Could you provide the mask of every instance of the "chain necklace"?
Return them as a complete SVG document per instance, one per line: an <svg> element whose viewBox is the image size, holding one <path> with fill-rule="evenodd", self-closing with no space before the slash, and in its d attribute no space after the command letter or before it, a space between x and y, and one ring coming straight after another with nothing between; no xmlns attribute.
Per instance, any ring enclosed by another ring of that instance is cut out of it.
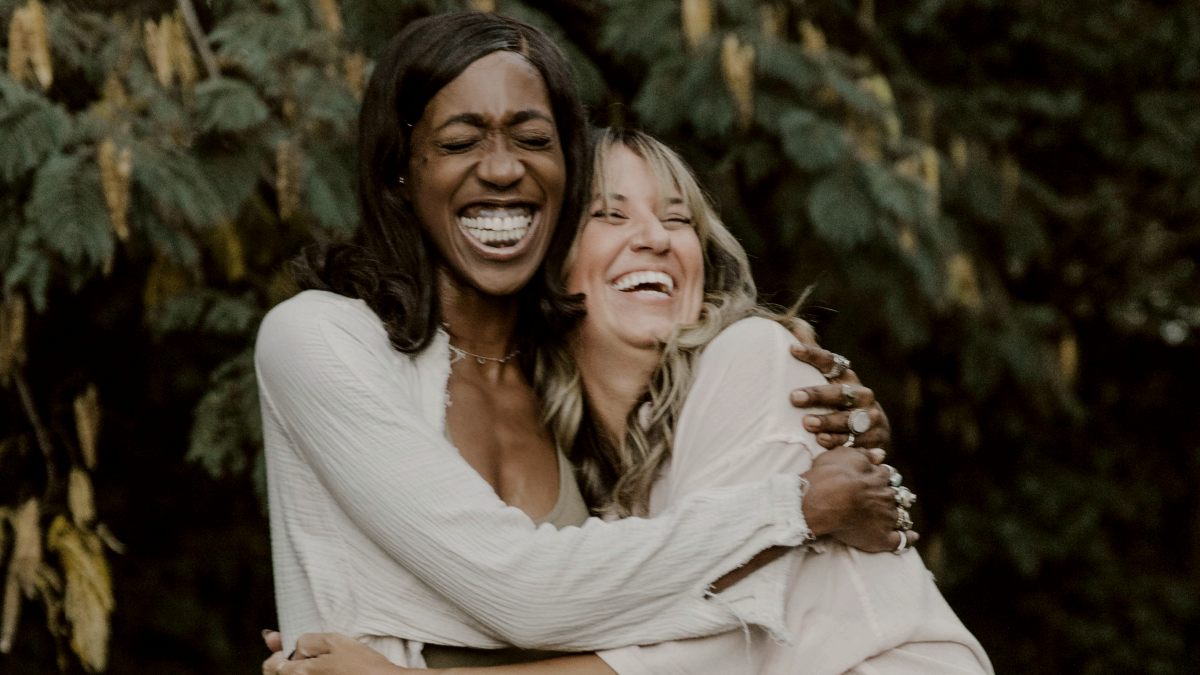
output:
<svg viewBox="0 0 1200 675"><path fill-rule="evenodd" d="M473 358L478 364L483 365L489 362L493 362L503 365L515 357L520 353L519 349L515 349L503 357L492 357L479 355L461 348L447 342L449 348L456 357L451 362L455 362L464 358L469 357Z"/></svg>

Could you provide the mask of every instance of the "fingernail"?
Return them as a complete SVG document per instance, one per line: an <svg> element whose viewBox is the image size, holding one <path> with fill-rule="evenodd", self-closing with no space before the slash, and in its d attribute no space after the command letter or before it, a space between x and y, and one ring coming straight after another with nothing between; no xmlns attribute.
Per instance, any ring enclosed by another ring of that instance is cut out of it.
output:
<svg viewBox="0 0 1200 675"><path fill-rule="evenodd" d="M802 391L794 391L792 394L792 400L795 405L804 405L808 403L810 399L808 392Z"/></svg>
<svg viewBox="0 0 1200 675"><path fill-rule="evenodd" d="M791 349L794 355L801 356L807 354L807 347L800 343L792 345Z"/></svg>
<svg viewBox="0 0 1200 675"><path fill-rule="evenodd" d="M808 415L804 417L803 421L805 428L811 431L817 431L820 427L820 422L819 418L813 415Z"/></svg>
<svg viewBox="0 0 1200 675"><path fill-rule="evenodd" d="M832 436L826 433L822 433L817 435L817 439L820 444L824 445L828 444L832 442Z"/></svg>

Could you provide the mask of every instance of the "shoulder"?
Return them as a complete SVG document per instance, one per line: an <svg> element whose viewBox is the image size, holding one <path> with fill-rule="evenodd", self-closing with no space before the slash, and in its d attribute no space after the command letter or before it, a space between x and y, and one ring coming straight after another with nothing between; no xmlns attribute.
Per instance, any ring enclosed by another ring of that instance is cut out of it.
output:
<svg viewBox="0 0 1200 675"><path fill-rule="evenodd" d="M366 347L371 350L388 348L386 331L380 319L363 301L324 291L306 290L272 308L264 318L259 328L256 344L256 359L260 364L275 359L289 359L303 355L313 357L332 352L342 351L341 346Z"/></svg>
<svg viewBox="0 0 1200 675"><path fill-rule="evenodd" d="M699 361L699 368L703 371L734 371L765 384L785 375L791 387L824 383L824 378L813 368L791 356L790 346L798 342L794 335L778 322L762 317L749 317L740 320L723 329L706 347Z"/></svg>
<svg viewBox="0 0 1200 675"><path fill-rule="evenodd" d="M260 328L260 332L299 328L304 326L317 324L327 321L347 321L353 323L360 322L382 326L378 316L362 301L322 290L306 290L278 304L267 313Z"/></svg>
<svg viewBox="0 0 1200 675"><path fill-rule="evenodd" d="M750 358L760 361L765 356L764 352L773 351L787 356L788 347L797 341L788 330L777 322L761 317L749 317L740 320L726 327L708 344L703 353L709 360L718 355L724 358Z"/></svg>

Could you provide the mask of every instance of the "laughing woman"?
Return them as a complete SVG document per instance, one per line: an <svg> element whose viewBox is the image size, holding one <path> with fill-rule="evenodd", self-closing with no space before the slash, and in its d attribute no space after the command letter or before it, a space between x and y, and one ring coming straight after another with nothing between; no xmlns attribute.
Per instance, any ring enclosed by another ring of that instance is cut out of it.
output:
<svg viewBox="0 0 1200 675"><path fill-rule="evenodd" d="M749 483L693 493L654 518L603 522L588 515L560 446L542 424L530 375L540 342L559 333L580 307L564 292L561 269L588 195L590 166L582 111L563 55L541 32L496 14L441 15L409 24L376 64L359 119L361 230L355 243L319 250L300 267L306 291L272 309L260 327L256 355L263 415L276 594L285 650L305 631L340 631L371 645L397 665L426 666L438 648L533 648L578 651L709 635L750 624L783 633L783 588L778 577L752 575L715 598L709 586L768 549L800 546L816 534L834 534L872 551L896 547L896 507L882 470L853 448L829 452L804 473L790 470Z"/></svg>

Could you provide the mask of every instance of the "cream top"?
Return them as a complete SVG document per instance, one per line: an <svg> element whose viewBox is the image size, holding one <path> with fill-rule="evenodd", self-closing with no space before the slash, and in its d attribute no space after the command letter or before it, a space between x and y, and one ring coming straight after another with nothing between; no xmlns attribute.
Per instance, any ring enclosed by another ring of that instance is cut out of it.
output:
<svg viewBox="0 0 1200 675"><path fill-rule="evenodd" d="M255 356L262 405L276 599L286 652L303 631L337 631L361 639L399 665L420 666L422 642L490 648L509 644L525 648L584 651L712 634L750 624L783 635L783 589L780 578L756 574L711 600L704 593L708 584L767 547L798 545L810 533L802 517L800 481L795 473L691 494L654 518L606 522L591 517L580 527L536 526L522 510L507 506L444 438L446 386L450 365L447 335L439 333L429 348L412 358L391 348L381 321L363 302L321 291L306 291L271 310L260 327Z"/></svg>
<svg viewBox="0 0 1200 675"><path fill-rule="evenodd" d="M601 657L620 675L686 675L775 673L890 675L991 674L987 655L943 599L915 549L898 556L890 553L868 554L822 538L812 547L798 548L755 573L783 578L786 588L786 640L780 642L756 627L711 637L602 652ZM671 462L651 489L650 515L662 514L700 490L745 483L783 472L805 472L824 450L800 422L811 411L792 407L786 397L791 388L827 382L815 369L790 357L787 347L796 340L778 323L753 317L733 324L712 341L698 360L695 379L676 426Z"/></svg>

